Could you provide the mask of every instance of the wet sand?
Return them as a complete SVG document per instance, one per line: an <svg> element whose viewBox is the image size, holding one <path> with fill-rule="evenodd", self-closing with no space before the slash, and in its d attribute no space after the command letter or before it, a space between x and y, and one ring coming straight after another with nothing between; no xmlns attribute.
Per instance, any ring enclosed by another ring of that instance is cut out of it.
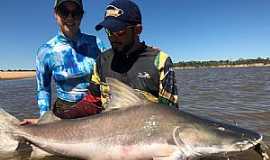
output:
<svg viewBox="0 0 270 160"><path fill-rule="evenodd" d="M8 80L17 79L30 78L35 76L35 71L3 71L5 72L0 72L0 80Z"/></svg>

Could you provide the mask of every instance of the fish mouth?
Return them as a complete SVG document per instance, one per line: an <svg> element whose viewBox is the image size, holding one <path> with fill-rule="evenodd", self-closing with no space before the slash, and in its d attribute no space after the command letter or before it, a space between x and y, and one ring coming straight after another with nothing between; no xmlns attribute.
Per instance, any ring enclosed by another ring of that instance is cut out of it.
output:
<svg viewBox="0 0 270 160"><path fill-rule="evenodd" d="M264 135L258 134L258 138L243 140L235 143L232 148L237 149L234 151L244 151L254 147L261 142L262 142L263 136Z"/></svg>
<svg viewBox="0 0 270 160"><path fill-rule="evenodd" d="M226 156L228 157L230 153L240 152L248 150L254 150L257 154L261 155L260 156L263 160L267 160L269 159L269 155L268 155L266 150L268 149L268 145L267 145L262 141L264 136L260 135L260 138L256 140L248 140L236 143L235 143L233 148L237 147L236 148L238 149L233 149L230 151L228 151L224 152L224 156Z"/></svg>
<svg viewBox="0 0 270 160"><path fill-rule="evenodd" d="M193 149L188 150L192 152L193 153L189 155L201 155L199 156L208 155L217 155L221 153L226 153L240 152L251 149L255 149L256 146L262 142L263 136L259 134L257 135L260 136L252 139L250 139L242 140L232 144L222 145L223 146L215 145L204 147L189 147Z"/></svg>

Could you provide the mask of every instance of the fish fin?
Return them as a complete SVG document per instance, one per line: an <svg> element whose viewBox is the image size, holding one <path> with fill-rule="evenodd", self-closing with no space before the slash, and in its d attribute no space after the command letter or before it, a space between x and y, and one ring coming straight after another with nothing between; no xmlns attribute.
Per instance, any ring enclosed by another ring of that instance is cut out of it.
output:
<svg viewBox="0 0 270 160"><path fill-rule="evenodd" d="M31 157L30 155L31 159L46 159L46 157L52 156L52 154L45 151L41 149L40 148L33 145L31 146L33 151L31 153Z"/></svg>
<svg viewBox="0 0 270 160"><path fill-rule="evenodd" d="M19 141L15 139L11 133L12 129L19 124L19 120L5 111L4 109L0 108L0 137L1 141L0 146L0 153L3 152L3 153L8 152L12 152L16 151L17 146L18 148Z"/></svg>
<svg viewBox="0 0 270 160"><path fill-rule="evenodd" d="M52 111L47 111L43 116L42 115L38 121L38 124L42 124L54 122L60 120L61 120L61 119L55 116Z"/></svg>
<svg viewBox="0 0 270 160"><path fill-rule="evenodd" d="M171 158L169 157L154 157L153 160L171 160Z"/></svg>
<svg viewBox="0 0 270 160"><path fill-rule="evenodd" d="M106 108L106 111L131 107L137 105L135 106L141 105L147 103L147 101L141 93L137 92L132 88L129 86L118 80L113 78L108 77L107 76L106 81L109 86L109 95L110 97L108 105Z"/></svg>
<svg viewBox="0 0 270 160"><path fill-rule="evenodd" d="M170 144L169 147L163 148L157 153L155 153L155 157L154 155L153 160L186 160L187 158L185 154L184 156L184 154L179 148L175 147L175 144Z"/></svg>
<svg viewBox="0 0 270 160"><path fill-rule="evenodd" d="M0 108L0 121L4 123L2 124L11 124L16 125L14 124L18 125L19 124L19 120L15 117L8 113L2 108Z"/></svg>
<svg viewBox="0 0 270 160"><path fill-rule="evenodd" d="M184 156L182 157L178 155L171 155L167 157L153 157L153 160L187 160L187 157Z"/></svg>

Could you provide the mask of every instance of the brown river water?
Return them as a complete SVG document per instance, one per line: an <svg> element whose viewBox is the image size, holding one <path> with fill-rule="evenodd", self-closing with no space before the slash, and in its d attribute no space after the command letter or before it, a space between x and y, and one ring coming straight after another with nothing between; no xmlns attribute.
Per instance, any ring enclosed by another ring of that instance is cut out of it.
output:
<svg viewBox="0 0 270 160"><path fill-rule="evenodd" d="M258 131L264 135L264 142L268 145L270 145L270 67L251 67L249 68L219 68L197 69L176 70L176 77L178 85L178 90L180 98L180 103L181 109L192 113L220 121L232 124L236 124L242 127ZM38 115L38 111L35 96L35 79L22 79L20 80L4 80L0 81L0 106L13 115L20 119L26 118L37 117ZM225 155L220 155L203 158L200 160L229 160L258 160L263 159L255 152L253 150ZM65 159L67 158L55 157L51 157L47 159ZM26 159L28 158L14 157L12 159ZM0 153L0 160L3 160L7 158L2 158ZM268 150L268 154L270 154L269 149Z"/></svg>

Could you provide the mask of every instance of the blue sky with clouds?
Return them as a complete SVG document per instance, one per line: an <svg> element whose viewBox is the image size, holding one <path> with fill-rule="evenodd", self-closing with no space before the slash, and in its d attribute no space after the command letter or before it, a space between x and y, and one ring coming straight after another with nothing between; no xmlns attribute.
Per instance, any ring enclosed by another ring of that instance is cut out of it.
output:
<svg viewBox="0 0 270 160"><path fill-rule="evenodd" d="M158 47L168 53L172 58L174 62L196 60L236 60L240 58L255 58L260 57L265 58L270 57L270 0L133 0L140 6L143 17L143 25L144 29L141 37L147 44ZM1 34L0 39L0 69L35 69L35 55L38 47L54 36L58 30L53 14L53 8L54 0L10 0L6 1L2 1L0 7L0 30ZM106 6L111 0L84 0L84 7L86 12L81 27L83 32L89 33L99 36L109 48L110 46L104 31L96 32L93 27L102 20Z"/></svg>

